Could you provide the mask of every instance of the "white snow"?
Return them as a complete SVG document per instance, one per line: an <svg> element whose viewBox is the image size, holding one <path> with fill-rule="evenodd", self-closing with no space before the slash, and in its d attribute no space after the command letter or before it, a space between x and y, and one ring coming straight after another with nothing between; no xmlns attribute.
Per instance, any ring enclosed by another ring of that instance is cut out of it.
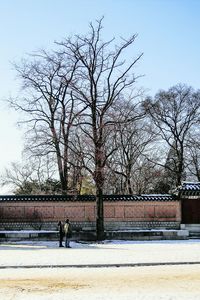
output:
<svg viewBox="0 0 200 300"><path fill-rule="evenodd" d="M13 230L1 230L0 233L6 234L10 233L14 234L18 234L22 233L25 234L44 233L57 233L60 231L41 230L15 230L17 231Z"/></svg>
<svg viewBox="0 0 200 300"><path fill-rule="evenodd" d="M110 264L121 264L159 262L191 262L200 261L200 240L189 240L185 241L154 241L142 242L134 241L105 241L101 243L81 243L71 242L72 249L58 248L58 242L33 242L29 241L8 243L4 243L0 245L0 266L5 266L48 265L73 265ZM39 252L34 250L40 250Z"/></svg>

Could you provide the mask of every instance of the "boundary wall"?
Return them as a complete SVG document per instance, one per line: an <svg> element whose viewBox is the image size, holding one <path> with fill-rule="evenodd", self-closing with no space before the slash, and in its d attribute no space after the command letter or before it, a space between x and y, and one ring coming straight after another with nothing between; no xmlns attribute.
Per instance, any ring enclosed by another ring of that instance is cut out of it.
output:
<svg viewBox="0 0 200 300"><path fill-rule="evenodd" d="M51 196L42 196L34 195L32 196L0 196L0 230L42 229L53 230L57 228L57 223L59 220L63 221L67 218L69 218L75 230L91 230L95 229L96 211L96 204L94 196L65 196L61 195ZM104 221L106 230L141 229L166 229L179 229L181 221L181 202L177 197L170 195L122 195L108 195L104 197Z"/></svg>

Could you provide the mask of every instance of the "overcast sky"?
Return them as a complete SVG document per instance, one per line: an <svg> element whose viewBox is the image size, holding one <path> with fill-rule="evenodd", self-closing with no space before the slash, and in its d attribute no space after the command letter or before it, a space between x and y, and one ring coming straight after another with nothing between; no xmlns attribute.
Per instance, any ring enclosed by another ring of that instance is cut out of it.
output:
<svg viewBox="0 0 200 300"><path fill-rule="evenodd" d="M126 38L137 32L138 36L133 51L127 54L131 57L135 57L143 51L144 55L138 64L136 70L137 75L146 75L138 80L138 87L142 86L147 89L149 94L153 95L160 89L166 89L178 83L185 83L192 86L196 89L199 88L200 68L200 33L200 0L78 0L74 1L66 0L0 0L0 35L1 39L0 54L0 101L0 147L0 174L11 161L20 161L23 144L23 132L17 128L16 123L18 115L8 109L3 101L10 96L16 96L21 84L16 80L16 74L11 63L24 58L26 54L42 48L51 49L54 45L55 40L60 41L65 37L76 33L83 34L88 32L88 24L104 16L104 26L103 35L105 39L122 36Z"/></svg>

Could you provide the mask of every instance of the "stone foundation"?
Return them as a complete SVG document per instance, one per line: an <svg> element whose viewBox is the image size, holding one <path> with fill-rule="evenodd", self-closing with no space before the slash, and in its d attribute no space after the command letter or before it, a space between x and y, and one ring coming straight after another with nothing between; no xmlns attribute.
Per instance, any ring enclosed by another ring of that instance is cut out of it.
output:
<svg viewBox="0 0 200 300"><path fill-rule="evenodd" d="M116 222L112 221L108 222L108 221L104 223L105 230L109 231L122 230L139 230L144 229L142 230L155 229L174 229L176 230L180 228L180 222L166 222L168 221L160 222L156 221L154 222L150 221L142 222ZM57 230L57 222L30 222L32 223L26 222L14 222L10 221L12 222L0 222L0 230L17 230L15 231L24 230ZM75 222L71 222L74 232L85 231L95 231L96 227L96 223L94 222Z"/></svg>

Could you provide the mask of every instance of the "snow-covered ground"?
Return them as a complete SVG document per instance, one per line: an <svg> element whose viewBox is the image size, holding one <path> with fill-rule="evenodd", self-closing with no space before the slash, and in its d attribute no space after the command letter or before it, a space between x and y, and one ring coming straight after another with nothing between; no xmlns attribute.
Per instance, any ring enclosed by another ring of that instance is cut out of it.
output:
<svg viewBox="0 0 200 300"><path fill-rule="evenodd" d="M200 262L200 240L189 240L185 241L150 241L146 242L130 241L106 241L102 243L81 243L71 242L72 249L58 248L58 242L27 242L29 241L10 243L4 243L0 245L0 267L5 266L28 266L32 265L45 266L80 265L105 264L123 264L146 263L155 262L153 263L172 262Z"/></svg>
<svg viewBox="0 0 200 300"><path fill-rule="evenodd" d="M58 243L54 242L26 242L4 243L0 245L0 300L48 299L93 300L101 299L110 300L130 300L134 299L139 300L155 300L159 299L170 300L200 299L200 240L189 240L185 241L150 241L146 242L126 241L106 241L102 243L79 243L71 242L72 249L58 248ZM155 263L181 263L174 265L152 265ZM128 267L122 266L127 264L138 264L141 266ZM143 263L152 264L151 266L142 266ZM80 268L83 264L89 267ZM110 265L121 266L117 268Z"/></svg>

